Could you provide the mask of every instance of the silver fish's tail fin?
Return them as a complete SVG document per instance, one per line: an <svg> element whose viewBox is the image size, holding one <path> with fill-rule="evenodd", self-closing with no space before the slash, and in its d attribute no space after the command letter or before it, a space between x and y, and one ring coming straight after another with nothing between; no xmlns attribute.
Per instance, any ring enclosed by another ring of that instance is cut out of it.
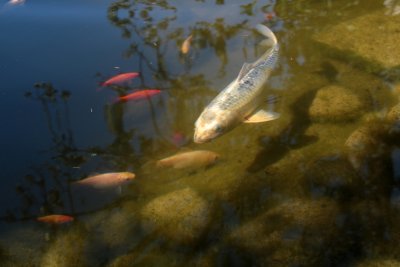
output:
<svg viewBox="0 0 400 267"><path fill-rule="evenodd" d="M267 40L262 41L262 44L265 45L274 46L278 44L277 39L275 35L267 26L261 24L255 25L258 32L268 38L267 39Z"/></svg>

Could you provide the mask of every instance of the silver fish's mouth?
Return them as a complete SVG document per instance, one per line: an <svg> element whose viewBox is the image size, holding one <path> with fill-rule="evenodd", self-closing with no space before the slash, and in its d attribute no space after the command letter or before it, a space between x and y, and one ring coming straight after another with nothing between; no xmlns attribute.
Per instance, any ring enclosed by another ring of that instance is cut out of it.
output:
<svg viewBox="0 0 400 267"><path fill-rule="evenodd" d="M195 136L193 140L195 141L193 142L200 144L205 143L210 141L211 140L203 139L199 138Z"/></svg>
<svg viewBox="0 0 400 267"><path fill-rule="evenodd" d="M208 142L209 140L210 139L200 137L196 132L195 132L193 140L194 142L199 144Z"/></svg>
<svg viewBox="0 0 400 267"><path fill-rule="evenodd" d="M211 135L206 131L200 131L197 129L195 129L195 131L193 139L194 142L199 144L208 142L212 140L214 138L215 134L211 134Z"/></svg>
<svg viewBox="0 0 400 267"><path fill-rule="evenodd" d="M221 135L212 131L206 131L198 132L196 131L193 138L194 142L199 144L204 143L210 142L211 141L217 137Z"/></svg>

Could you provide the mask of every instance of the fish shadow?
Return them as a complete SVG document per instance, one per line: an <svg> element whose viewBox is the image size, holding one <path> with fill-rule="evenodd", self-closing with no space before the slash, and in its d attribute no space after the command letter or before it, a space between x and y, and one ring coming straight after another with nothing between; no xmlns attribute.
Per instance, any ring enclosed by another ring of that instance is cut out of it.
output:
<svg viewBox="0 0 400 267"><path fill-rule="evenodd" d="M308 114L308 110L315 96L318 89L312 89L299 97L294 103L290 105L290 110L294 115L291 123L279 133L275 136L261 136L258 138L260 145L262 148L256 155L253 161L245 170L251 173L255 173L276 162L283 158L291 149L298 149L316 142L320 139L316 136L305 135L305 132L310 125L311 121Z"/></svg>
<svg viewBox="0 0 400 267"><path fill-rule="evenodd" d="M70 189L70 194L73 206L73 213L83 213L92 212L103 209L109 205L114 203L125 196L127 190L126 186L118 186L110 188L103 189L93 188L89 186L79 185L72 185Z"/></svg>

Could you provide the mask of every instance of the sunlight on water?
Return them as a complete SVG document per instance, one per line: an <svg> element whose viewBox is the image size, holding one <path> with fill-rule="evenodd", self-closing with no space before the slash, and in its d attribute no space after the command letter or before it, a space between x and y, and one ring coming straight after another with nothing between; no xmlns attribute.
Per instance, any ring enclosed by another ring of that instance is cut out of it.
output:
<svg viewBox="0 0 400 267"><path fill-rule="evenodd" d="M0 262L2 266L372 266L398 266L400 262L397 238L399 234L399 133L400 1L315 1L311 0L291 1L172 1L154 0L82 1L78 3L25 0L0 3L0 29L3 37L0 46L0 72L3 77L0 104L2 156L0 227ZM269 27L276 35L280 48L278 61L257 99L263 109L281 114L278 119L261 123L239 123L229 131L208 143L193 143L194 123L211 100L238 76L243 64L255 62L268 49L262 45L263 36L254 29L260 23Z"/></svg>

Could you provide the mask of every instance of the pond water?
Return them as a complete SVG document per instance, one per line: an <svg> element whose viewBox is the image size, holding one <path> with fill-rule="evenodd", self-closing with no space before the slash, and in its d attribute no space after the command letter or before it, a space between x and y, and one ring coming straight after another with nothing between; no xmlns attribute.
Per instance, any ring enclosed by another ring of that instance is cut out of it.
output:
<svg viewBox="0 0 400 267"><path fill-rule="evenodd" d="M0 261L2 266L187 266L199 266L400 266L398 239L400 235L400 158L398 125L400 118L399 93L400 39L400 1L344 1L339 0L263 1L199 1L135 0L105 1L25 1L0 2L0 74L3 82L0 87L1 155ZM235 129L207 143L193 143L194 123L207 104L227 85L236 78L244 62L255 62L265 51L261 35L254 30L258 23L266 25L276 34L280 46L279 61L264 88L265 98L262 105L280 114L279 119L263 123L238 125ZM177 153L193 150L210 150L220 155L212 166L180 169L157 167L157 161ZM73 189L77 181L96 174L132 171L137 176L129 183L107 189L89 188ZM160 93L140 100L120 101L118 97L143 89L159 89ZM75 220L61 224L47 224L36 220L40 216L65 213ZM105 87L103 82L119 73L138 72L139 77ZM187 54L182 51L182 44L191 34L192 38Z"/></svg>

